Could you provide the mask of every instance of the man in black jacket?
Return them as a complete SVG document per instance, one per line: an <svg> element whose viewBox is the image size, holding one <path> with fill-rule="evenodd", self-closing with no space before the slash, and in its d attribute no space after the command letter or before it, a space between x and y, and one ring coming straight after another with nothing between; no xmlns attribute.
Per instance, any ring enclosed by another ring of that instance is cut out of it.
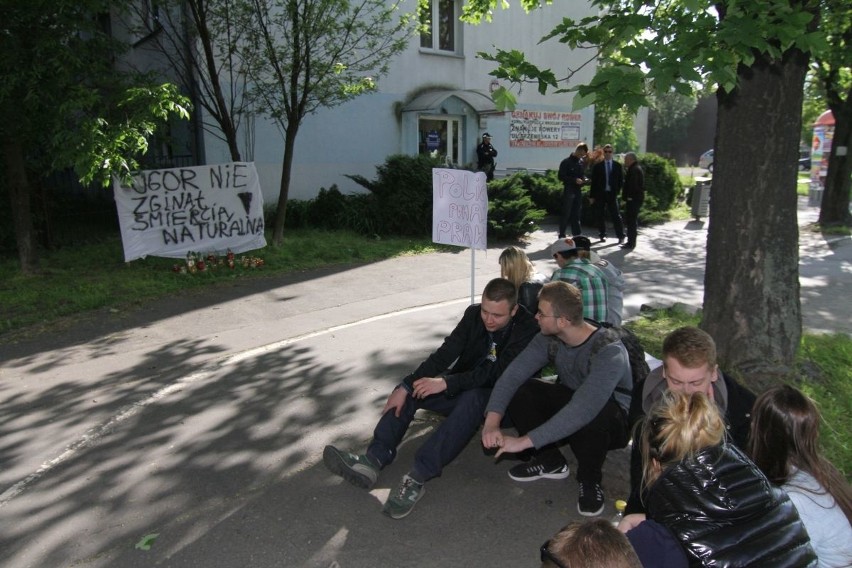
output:
<svg viewBox="0 0 852 568"><path fill-rule="evenodd" d="M491 138L490 134L486 132L482 137L482 142L476 147L477 159L477 170L485 172L487 181L494 180L494 173L496 166L495 157L499 154L491 143Z"/></svg>
<svg viewBox="0 0 852 568"><path fill-rule="evenodd" d="M635 249L638 231L638 215L645 197L644 180L644 173L637 160L636 154L628 151L625 155L625 165L627 169L622 197L625 203L625 210L624 221L626 226L627 242L621 248L630 249Z"/></svg>
<svg viewBox="0 0 852 568"><path fill-rule="evenodd" d="M662 397L663 392L670 390L689 394L701 391L717 404L725 417L729 437L733 443L743 450L747 447L751 418L751 410L756 398L754 394L717 368L715 343L710 335L696 327L686 326L672 331L664 340L662 350L663 365L651 371L644 381L634 387L629 416L630 425L636 424ZM643 478L640 446L641 434L640 428L636 428L634 432L630 471L631 491L626 511L627 515L646 511L640 499Z"/></svg>
<svg viewBox="0 0 852 568"><path fill-rule="evenodd" d="M389 396L371 442L364 454L352 454L327 445L322 458L329 470L356 486L368 489L376 482L380 470L394 460L398 446L418 409L426 409L447 416L416 452L413 467L387 499L383 511L394 519L406 517L425 492L424 483L434 477L464 449L481 424L491 389L499 376L539 331L536 320L526 309L517 304L517 291L509 280L498 278L490 281L483 292L481 304L470 306L452 333L444 339L444 343L399 384Z"/></svg>
<svg viewBox="0 0 852 568"><path fill-rule="evenodd" d="M582 229L580 221L582 204L582 187L586 182L584 166L583 161L589 151L586 143L579 143L574 152L561 162L558 171L558 178L563 184L562 213L560 217L559 231L558 238L565 238L567 230L570 225L573 237L582 234Z"/></svg>

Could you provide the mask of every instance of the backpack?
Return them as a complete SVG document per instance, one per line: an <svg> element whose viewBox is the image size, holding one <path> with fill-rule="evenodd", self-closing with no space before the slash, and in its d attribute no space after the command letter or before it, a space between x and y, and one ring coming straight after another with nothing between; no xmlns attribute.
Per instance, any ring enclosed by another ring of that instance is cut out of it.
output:
<svg viewBox="0 0 852 568"><path fill-rule="evenodd" d="M632 331L621 326L615 326L608 322L591 322L598 325L603 329L604 333L598 334L594 344L592 344L589 368L591 364L591 358L605 346L613 343L616 339L621 340L627 351L634 389L638 385L642 384L649 373L650 369L645 359L645 351L638 338ZM551 336L548 348L548 359L551 364L555 364L555 358L559 345L560 339ZM623 393L624 389L617 386L616 390ZM632 391L624 393L632 396Z"/></svg>

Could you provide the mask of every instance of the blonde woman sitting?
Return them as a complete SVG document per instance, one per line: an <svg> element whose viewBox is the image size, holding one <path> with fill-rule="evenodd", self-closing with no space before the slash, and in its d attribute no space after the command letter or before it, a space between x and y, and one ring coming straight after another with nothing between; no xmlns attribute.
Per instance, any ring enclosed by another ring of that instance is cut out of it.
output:
<svg viewBox="0 0 852 568"><path fill-rule="evenodd" d="M498 259L501 269L501 277L506 279L513 283L518 291L518 303L526 308L534 316L538 308L538 294L542 286L547 280L545 276L535 272L535 268L524 251L515 246L510 246L503 251Z"/></svg>
<svg viewBox="0 0 852 568"><path fill-rule="evenodd" d="M807 533L792 502L781 489L773 486L754 463L739 449L725 440L725 423L717 405L701 392L689 395L668 391L645 419L641 445L645 473L647 518L665 527L684 549L690 566L783 566L789 568L816 565L816 558ZM627 515L619 526L639 551L643 544L642 527L645 515Z"/></svg>

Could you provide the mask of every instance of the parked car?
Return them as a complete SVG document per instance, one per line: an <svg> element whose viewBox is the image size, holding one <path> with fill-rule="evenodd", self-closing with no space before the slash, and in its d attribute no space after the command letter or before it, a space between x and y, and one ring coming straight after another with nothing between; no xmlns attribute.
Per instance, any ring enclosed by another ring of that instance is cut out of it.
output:
<svg viewBox="0 0 852 568"><path fill-rule="evenodd" d="M713 169L714 150L712 149L702 154L699 159L698 166L707 170L712 173Z"/></svg>
<svg viewBox="0 0 852 568"><path fill-rule="evenodd" d="M809 171L811 168L811 160L810 156L804 156L799 158L798 165L798 169L801 171Z"/></svg>

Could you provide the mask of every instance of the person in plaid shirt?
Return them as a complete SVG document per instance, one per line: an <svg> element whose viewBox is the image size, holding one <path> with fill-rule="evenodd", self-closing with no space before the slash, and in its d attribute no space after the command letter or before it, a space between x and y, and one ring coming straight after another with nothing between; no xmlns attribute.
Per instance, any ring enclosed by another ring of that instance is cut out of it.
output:
<svg viewBox="0 0 852 568"><path fill-rule="evenodd" d="M579 251L573 238L560 238L550 248L554 258L559 268L552 274L551 281L563 281L573 285L581 290L584 313L584 317L600 322L607 321L608 302L607 304L608 290L607 277L600 268L596 266L588 259L578 257Z"/></svg>

